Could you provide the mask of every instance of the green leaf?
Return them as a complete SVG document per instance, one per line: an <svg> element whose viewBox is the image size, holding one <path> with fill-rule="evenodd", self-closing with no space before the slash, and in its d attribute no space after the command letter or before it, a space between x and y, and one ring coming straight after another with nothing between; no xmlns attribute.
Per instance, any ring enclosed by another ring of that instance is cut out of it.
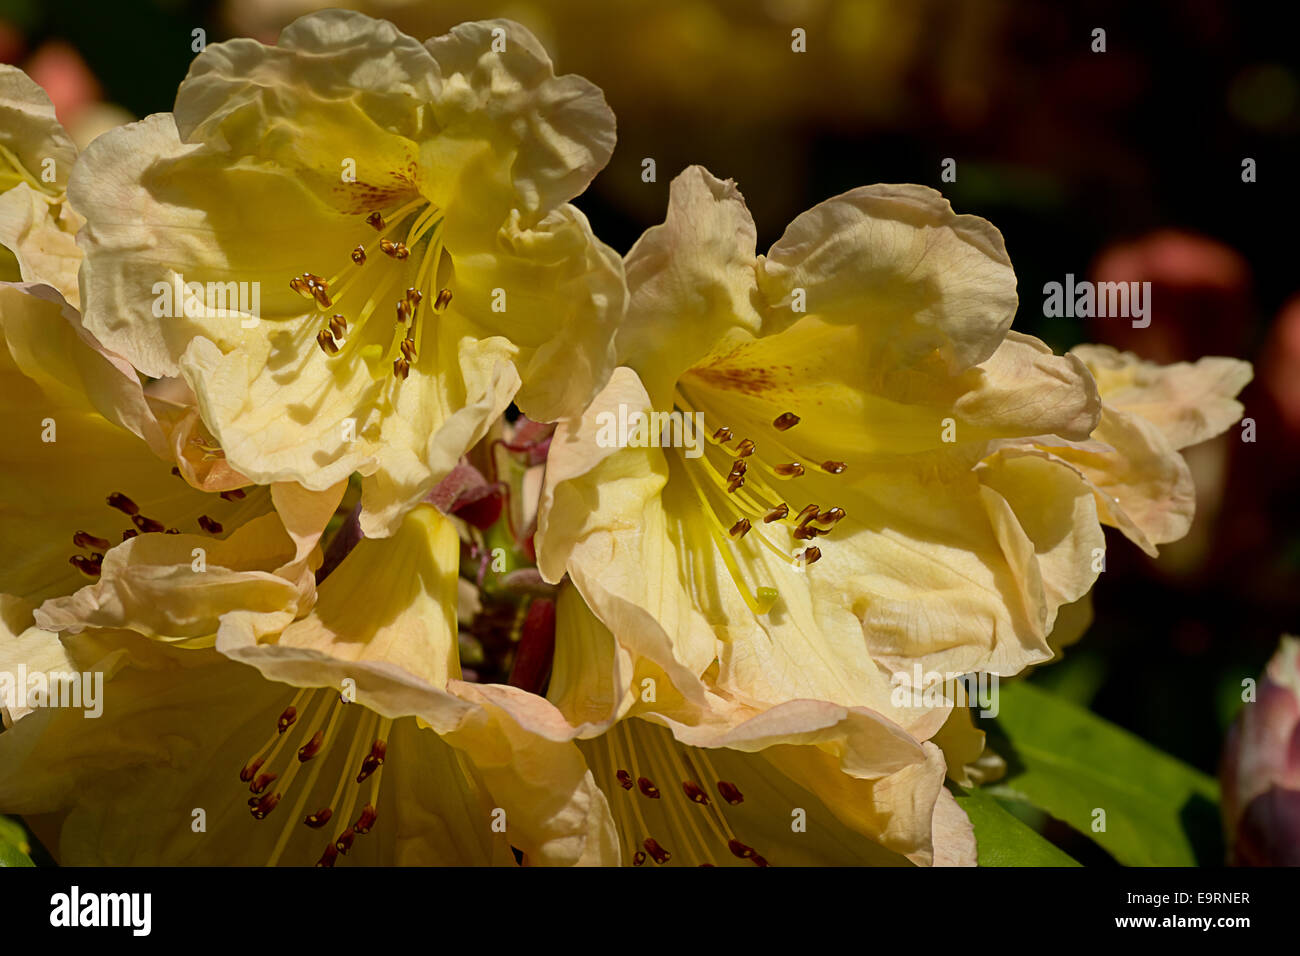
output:
<svg viewBox="0 0 1300 956"><path fill-rule="evenodd" d="M1091 838L1122 864L1140 866L1222 865L1217 784L1209 777L1157 749L1136 736L1027 682L1002 683L996 725L992 730L992 746L1008 761L1008 776L988 790L995 796L1029 802ZM1104 810L1104 831L1093 830L1097 809Z"/></svg>
<svg viewBox="0 0 1300 956"><path fill-rule="evenodd" d="M0 816L0 867L33 867L34 863L29 856L30 849L25 831L19 822Z"/></svg>
<svg viewBox="0 0 1300 956"><path fill-rule="evenodd" d="M986 867L1069 867L1080 866L1077 862L1001 806L998 801L985 790L979 789L967 791L954 787L954 795L958 804L967 814L973 824L977 843L979 866Z"/></svg>

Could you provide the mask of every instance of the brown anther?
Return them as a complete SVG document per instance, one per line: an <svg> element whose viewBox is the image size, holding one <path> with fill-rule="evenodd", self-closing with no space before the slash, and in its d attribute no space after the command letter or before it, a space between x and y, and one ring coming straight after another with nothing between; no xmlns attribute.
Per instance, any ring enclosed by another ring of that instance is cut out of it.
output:
<svg viewBox="0 0 1300 956"><path fill-rule="evenodd" d="M298 761L304 763L317 755L323 745L324 737L322 730L318 730L308 742L298 749L297 755Z"/></svg>
<svg viewBox="0 0 1300 956"><path fill-rule="evenodd" d="M93 554L90 558L79 555L74 555L69 558L69 562L75 566L78 570L87 575L92 577L96 577L100 575L102 571L102 556L97 557Z"/></svg>
<svg viewBox="0 0 1300 956"><path fill-rule="evenodd" d="M110 546L110 542L84 531L77 531L73 537L74 546L88 548L96 548L102 551L107 550Z"/></svg>
<svg viewBox="0 0 1300 956"><path fill-rule="evenodd" d="M401 299L396 304L397 322L402 325L406 325L410 320L412 313L411 306L408 299Z"/></svg>
<svg viewBox="0 0 1300 956"><path fill-rule="evenodd" d="M366 219L366 223L379 230L385 229L385 222L380 212L376 211L369 214Z"/></svg>
<svg viewBox="0 0 1300 956"><path fill-rule="evenodd" d="M804 466L798 462L791 462L775 465L773 470L778 476L785 477L798 477L803 475L805 471Z"/></svg>
<svg viewBox="0 0 1300 956"><path fill-rule="evenodd" d="M141 533L159 533L165 531L167 527L160 522L137 513L132 516L132 522Z"/></svg>
<svg viewBox="0 0 1300 956"><path fill-rule="evenodd" d="M815 520L821 523L833 523L837 522L846 516L846 512L841 507L832 507L832 508L817 515Z"/></svg>
<svg viewBox="0 0 1300 956"><path fill-rule="evenodd" d="M329 328L322 328L317 335L316 340L321 349L328 355L334 355L338 353L339 347L332 334Z"/></svg>
<svg viewBox="0 0 1300 956"><path fill-rule="evenodd" d="M406 290L405 296L407 300L411 305L413 309L419 305L423 299L423 293L413 287L411 287Z"/></svg>
<svg viewBox="0 0 1300 956"><path fill-rule="evenodd" d="M753 441L749 439L744 439L736 448L735 454L740 457L746 457L752 455L755 449L755 445Z"/></svg>
<svg viewBox="0 0 1300 956"><path fill-rule="evenodd" d="M394 360L393 366L394 376L400 380L404 380L408 377L410 369L409 361L404 357L400 357Z"/></svg>
<svg viewBox="0 0 1300 956"><path fill-rule="evenodd" d="M332 817L333 813L331 808L325 807L307 816L304 821L305 825L314 829L318 829L325 826Z"/></svg>
<svg viewBox="0 0 1300 956"><path fill-rule="evenodd" d="M733 855L743 859L749 859L757 855L753 848L733 838L728 842L728 846Z"/></svg>
<svg viewBox="0 0 1300 956"><path fill-rule="evenodd" d="M724 426L717 429L713 434L713 439L718 442L724 444L731 440L732 436L732 430L728 427Z"/></svg>
<svg viewBox="0 0 1300 956"><path fill-rule="evenodd" d="M783 519L789 515L789 508L787 504L781 503L766 514L763 519L765 523L771 523L775 521Z"/></svg>
<svg viewBox="0 0 1300 956"><path fill-rule="evenodd" d="M811 546L801 553L800 557L805 565L811 565L821 558L821 552L819 548L815 546Z"/></svg>
<svg viewBox="0 0 1300 956"><path fill-rule="evenodd" d="M347 332L347 322L345 317L341 314L334 314L329 321L328 327L331 334L336 340L345 336Z"/></svg>
<svg viewBox="0 0 1300 956"><path fill-rule="evenodd" d="M638 850L634 855L633 860L633 866L639 866L643 865L646 859L646 853Z"/></svg>
<svg viewBox="0 0 1300 956"><path fill-rule="evenodd" d="M277 774L266 772L258 775L250 784L250 792L254 794L262 794L271 783L278 778Z"/></svg>
<svg viewBox="0 0 1300 956"><path fill-rule="evenodd" d="M784 431L789 429L796 425L801 421L800 417L790 412L784 412L774 420L773 427L779 431Z"/></svg>
<svg viewBox="0 0 1300 956"><path fill-rule="evenodd" d="M130 499L121 493L114 492L107 497L107 504L112 507L130 516L138 514L139 510L138 506Z"/></svg>
<svg viewBox="0 0 1300 956"><path fill-rule="evenodd" d="M224 500L231 501L240 500L246 497L245 490L237 488L221 492L220 495Z"/></svg>
<svg viewBox="0 0 1300 956"><path fill-rule="evenodd" d="M695 803L708 806L710 802L706 792L696 783L692 781L683 781L682 785L686 796Z"/></svg>
<svg viewBox="0 0 1300 956"><path fill-rule="evenodd" d="M286 708L279 717L277 721L277 730L279 734L283 734L287 729L295 723L298 715L296 708L291 705Z"/></svg>
<svg viewBox="0 0 1300 956"><path fill-rule="evenodd" d="M829 533L826 529L818 528L810 524L805 523L798 526L793 533L794 538L798 540L810 540Z"/></svg>
<svg viewBox="0 0 1300 956"><path fill-rule="evenodd" d="M333 301L324 285L316 284L313 288L313 295L318 305L321 309L328 309L333 305Z"/></svg>
<svg viewBox="0 0 1300 956"><path fill-rule="evenodd" d="M334 847L341 853L345 854L350 850L355 838L355 830L351 826L338 836L334 843Z"/></svg>
<svg viewBox="0 0 1300 956"><path fill-rule="evenodd" d="M173 476L179 477L183 477L183 476L178 466L172 466L170 471Z"/></svg>
<svg viewBox="0 0 1300 956"><path fill-rule="evenodd" d="M624 790L631 790L634 784L630 774L627 770L619 769L616 774L617 779Z"/></svg>
<svg viewBox="0 0 1300 956"><path fill-rule="evenodd" d="M294 291L305 298L314 298L314 293L312 290L312 283L303 276L298 276L291 279L288 286Z"/></svg>
<svg viewBox="0 0 1300 956"><path fill-rule="evenodd" d="M671 858L671 854L666 850L653 838L646 838L643 842L644 847L657 864L663 864L668 862Z"/></svg>
<svg viewBox="0 0 1300 956"><path fill-rule="evenodd" d="M264 796L255 804L251 806L251 812L253 817L259 820L263 819L271 812L272 812L281 799L281 794L277 792Z"/></svg>
<svg viewBox="0 0 1300 956"><path fill-rule="evenodd" d="M139 535L139 533L136 529L132 528L131 529L127 529L122 532L122 541L124 542Z"/></svg>
<svg viewBox="0 0 1300 956"><path fill-rule="evenodd" d="M727 493L734 493L744 486L745 480L743 476L739 476L729 481L727 488Z"/></svg>
<svg viewBox="0 0 1300 956"><path fill-rule="evenodd" d="M338 851L333 844L329 844L326 848L321 857L315 865L317 867L330 868L334 867L338 856Z"/></svg>
<svg viewBox="0 0 1300 956"><path fill-rule="evenodd" d="M660 792L653 782L648 778L643 776L638 778L637 783L642 794L651 799L660 799Z"/></svg>
<svg viewBox="0 0 1300 956"><path fill-rule="evenodd" d="M439 291L434 303L434 310L440 312L446 309L452 298L452 292L449 288L444 288Z"/></svg>
<svg viewBox="0 0 1300 956"><path fill-rule="evenodd" d="M265 761L265 757L252 760L241 769L240 774L240 781L246 783L252 781Z"/></svg>
<svg viewBox="0 0 1300 956"><path fill-rule="evenodd" d="M350 255L352 261L359 265L363 265L366 261L366 255L364 246L359 244L352 251Z"/></svg>
<svg viewBox="0 0 1300 956"><path fill-rule="evenodd" d="M796 520L803 524L814 519L820 511L820 507L815 504L809 504L802 509L796 517Z"/></svg>
<svg viewBox="0 0 1300 956"><path fill-rule="evenodd" d="M353 827L356 833L365 835L370 832L377 818L377 812L372 805L368 804L363 809L358 819Z"/></svg>
<svg viewBox="0 0 1300 956"><path fill-rule="evenodd" d="M769 867L770 865L766 859L760 855L754 854L750 859L755 866L762 867Z"/></svg>
<svg viewBox="0 0 1300 956"><path fill-rule="evenodd" d="M734 479L745 475L747 471L747 462L743 459L736 459L732 465L729 474L729 479Z"/></svg>
<svg viewBox="0 0 1300 956"><path fill-rule="evenodd" d="M729 533L733 538L739 539L744 537L748 533L751 528L751 522L746 518L741 518L730 528Z"/></svg>
<svg viewBox="0 0 1300 956"><path fill-rule="evenodd" d="M400 345L400 349L404 358L410 363L415 361L417 357L413 338L407 337L402 340Z"/></svg>
<svg viewBox="0 0 1300 956"><path fill-rule="evenodd" d="M743 795L737 787L732 783L721 780L717 782L717 788L720 794L727 803L731 805L736 805L742 803L744 799Z"/></svg>
<svg viewBox="0 0 1300 956"><path fill-rule="evenodd" d="M198 523L203 530L208 533L214 535L222 533L223 527L219 522L206 515L201 515L198 519Z"/></svg>
<svg viewBox="0 0 1300 956"><path fill-rule="evenodd" d="M845 462L828 460L822 463L823 470L831 474L840 474L844 472L847 466Z"/></svg>
<svg viewBox="0 0 1300 956"><path fill-rule="evenodd" d="M383 764L386 754L386 743L382 740L376 740L373 744L370 753L364 758L360 772L356 779L356 783L361 783Z"/></svg>
<svg viewBox="0 0 1300 956"><path fill-rule="evenodd" d="M405 244L401 242L396 242L386 239L380 240L380 248L385 254L397 260L405 260L409 255L409 250Z"/></svg>
<svg viewBox="0 0 1300 956"><path fill-rule="evenodd" d="M303 277L310 285L319 286L328 289L328 284L324 278L318 275L308 272L304 272Z"/></svg>

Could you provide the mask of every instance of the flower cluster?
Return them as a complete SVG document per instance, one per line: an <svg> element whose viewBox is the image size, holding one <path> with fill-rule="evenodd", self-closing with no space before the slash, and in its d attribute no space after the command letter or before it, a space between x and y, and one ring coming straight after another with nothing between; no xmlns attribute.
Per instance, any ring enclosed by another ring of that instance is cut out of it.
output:
<svg viewBox="0 0 1300 956"><path fill-rule="evenodd" d="M40 674L48 688L103 674L102 713L1 698L0 811L39 816L61 862L110 864L971 865L977 857L972 826L946 784L984 780L998 765L958 694L899 694L915 673L1016 675L1082 634L1110 525L1148 553L1188 532L1195 498L1181 450L1233 424L1250 367L1230 358L1164 368L1096 346L1061 355L1012 328L1017 279L998 230L919 185L865 185L799 215L765 255L738 187L694 166L675 178L665 219L620 257L572 204L612 156L616 123L596 85L555 71L537 39L509 20L466 23L424 44L362 14L331 10L298 19L273 46L237 39L200 52L168 112L103 133L79 156L40 89L18 70L0 72L0 242L12 258L0 290L0 400L3 404L0 673Z"/></svg>

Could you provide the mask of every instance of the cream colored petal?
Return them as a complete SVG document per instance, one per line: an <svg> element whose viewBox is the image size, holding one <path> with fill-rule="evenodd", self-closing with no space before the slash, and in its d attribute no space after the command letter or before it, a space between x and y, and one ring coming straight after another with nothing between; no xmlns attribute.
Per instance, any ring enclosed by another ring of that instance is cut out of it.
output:
<svg viewBox="0 0 1300 956"><path fill-rule="evenodd" d="M1165 366L1141 360L1131 352L1120 353L1108 346L1080 345L1070 352L1084 361L1094 376L1106 404L1118 410L1142 417L1156 425L1175 449L1182 449L1218 435L1240 419L1244 407L1234 399L1254 375L1250 364L1236 359L1220 357L1205 357L1194 363L1181 362Z"/></svg>
<svg viewBox="0 0 1300 956"><path fill-rule="evenodd" d="M753 307L756 226L734 181L717 179L701 166L690 166L672 181L665 222L644 232L625 259L629 293L628 316L618 336L619 361L638 371L657 407L669 407L673 384L681 373L711 351L718 339L734 328L757 333L762 320Z"/></svg>
<svg viewBox="0 0 1300 956"><path fill-rule="evenodd" d="M76 147L57 120L52 103L43 89L18 68L0 63L0 190L7 190L18 181L26 180L35 187L54 195L63 191L77 155ZM52 180L47 181L46 175L52 175Z"/></svg>
<svg viewBox="0 0 1300 956"><path fill-rule="evenodd" d="M75 307L79 305L78 272L82 256L74 237L84 220L65 203L53 203L49 196L24 181L0 195L0 244L14 254L23 281L44 283L54 287Z"/></svg>
<svg viewBox="0 0 1300 956"><path fill-rule="evenodd" d="M435 99L434 115L444 137L451 140L491 137L496 151L510 157L509 176L517 206L532 220L581 193L608 161L615 143L615 119L598 87L581 77L571 74L556 77L548 54L529 30L511 20L488 20L461 24L424 44L440 67L443 81ZM462 179L475 175L472 167L459 172Z"/></svg>
<svg viewBox="0 0 1300 956"><path fill-rule="evenodd" d="M877 185L857 188L819 204L795 219L758 268L758 287L770 307L769 324L777 329L796 320L797 290L804 290L807 312L833 323L863 324L873 343L873 368L908 367L937 349L950 371L960 371L991 357L1009 327L1016 309L1015 277L1000 234L989 222L975 216L954 214L948 202L936 190L914 185Z"/></svg>

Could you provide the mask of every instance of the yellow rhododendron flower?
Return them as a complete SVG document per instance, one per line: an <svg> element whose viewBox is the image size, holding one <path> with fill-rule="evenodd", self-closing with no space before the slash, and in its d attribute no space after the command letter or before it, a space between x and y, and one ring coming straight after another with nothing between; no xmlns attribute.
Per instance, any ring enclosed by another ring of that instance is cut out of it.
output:
<svg viewBox="0 0 1300 956"><path fill-rule="evenodd" d="M976 850L970 823L944 786L945 758L936 744L921 741L876 711L809 699L784 702L762 709L740 704L704 687L702 704L679 693L660 668L643 658L637 662L591 612L571 585L563 586L558 597L555 655L548 697L572 727L583 754L607 800L617 830L622 864L727 865L975 865Z"/></svg>
<svg viewBox="0 0 1300 956"><path fill-rule="evenodd" d="M0 247L0 258L0 280L40 282L54 286L74 307L79 303L77 272L81 256L74 237L83 220L67 203L66 186L77 156L77 147L56 119L54 109L46 93L20 69L0 63Z"/></svg>
<svg viewBox="0 0 1300 956"><path fill-rule="evenodd" d="M289 479L320 491L359 471L364 477L362 528L371 537L393 533L405 510L447 473L513 399L536 420L576 413L603 383L612 360L612 330L625 296L620 258L595 238L583 214L569 203L606 163L614 142L614 120L598 89L578 76L555 76L546 53L527 31L508 20L466 24L422 45L383 21L336 9L303 18L284 30L275 47L244 39L207 46L178 90L174 114L160 114L103 135L85 151L69 191L91 222L81 235L87 328L149 376L183 375L193 388L201 414L233 468L261 485Z"/></svg>
<svg viewBox="0 0 1300 956"><path fill-rule="evenodd" d="M890 714L893 692L935 671L947 678L978 670L1008 675L1047 657L1057 609L1083 595L1096 577L1091 552L1104 545L1092 494L1082 477L1062 463L1030 458L983 461L997 441L1050 433L1078 442L1089 437L1101 412L1097 388L1082 362L1008 329L1016 306L1015 279L999 233L982 218L955 215L938 193L921 186L868 186L831 199L797 218L765 258L754 254L755 227L735 187L695 167L673 182L667 221L647 232L627 256L629 315L620 336L621 367L583 416L562 424L551 447L538 531L539 567L549 581L568 575L629 654L655 662L682 691L713 667L719 692L750 702L808 698ZM617 422L650 413L675 413L696 430L695 441L616 439Z"/></svg>
<svg viewBox="0 0 1300 956"><path fill-rule="evenodd" d="M33 603L72 592L95 580L117 549L176 532L197 540L192 546L214 547L245 523L265 514L277 528L270 495L263 489L201 491L175 472L193 468L187 459L174 457L169 432L154 412L163 406L149 401L134 370L119 357L104 350L82 326L80 316L51 286L0 284L0 416L6 424L6 439L0 447L0 535L9 551L0 568L0 591ZM281 495L288 509L304 496L283 488ZM323 531L326 513L315 533Z"/></svg>
<svg viewBox="0 0 1300 956"><path fill-rule="evenodd" d="M209 647L181 648L160 636L139 607L109 628L75 617L76 606L67 601L50 603L39 613L59 604L61 634L33 627L0 639L0 670L42 667L51 674L105 672L103 714L93 719L69 708L36 708L0 736L0 803L16 813L62 813L59 848L64 863L371 864L509 864L515 847L533 864L568 864L611 859L616 853L609 811L575 744L551 732L560 721L546 701L509 687L489 695L457 678L455 604L459 543L451 523L426 504L408 514L390 540L363 540L323 582L314 608L289 623L257 607L251 576L224 589L224 608L213 602L190 620L217 630ZM105 568L103 586L129 590L119 569ZM204 810L204 829L193 827L196 808ZM178 578L170 584L175 592L189 586Z"/></svg>

